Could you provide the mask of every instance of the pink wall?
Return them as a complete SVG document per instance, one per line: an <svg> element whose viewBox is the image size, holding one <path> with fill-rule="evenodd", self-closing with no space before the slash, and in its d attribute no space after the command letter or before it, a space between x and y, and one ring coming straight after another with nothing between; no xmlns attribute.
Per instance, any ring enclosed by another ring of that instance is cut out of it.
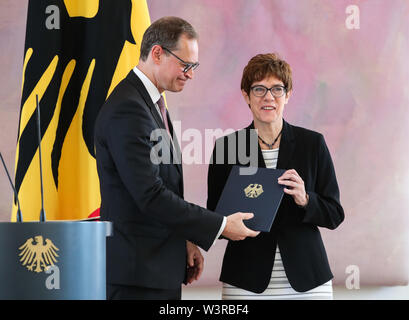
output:
<svg viewBox="0 0 409 320"><path fill-rule="evenodd" d="M14 175L14 167L18 125L21 96L21 91L22 71L24 55L24 47L27 12L27 1L0 0L0 150L5 160L11 175ZM13 197L10 185L5 173L0 168L0 221L8 221L10 220Z"/></svg>
<svg viewBox="0 0 409 320"><path fill-rule="evenodd" d="M332 154L341 191L341 199L346 215L346 221L335 231L322 230L336 283L345 284L347 265L359 266L361 284L405 284L408 278L409 242L408 204L409 198L409 152L406 138L409 134L409 65L407 61L409 50L409 4L406 0L388 1L263 0L257 1L237 0L219 1L148 0L152 22L163 15L178 15L194 24L200 36L199 60L201 64L192 80L181 94L167 94L171 116L182 121L182 131L189 128L199 128L204 136L204 129L217 128L242 128L251 121L251 116L240 94L240 82L243 68L254 54L276 51L288 61L293 69L294 87L293 94L285 112L285 118L291 123L312 129L323 133ZM202 205L206 203L206 190L207 165L184 165L186 199ZM214 283L218 277L226 241L220 241L208 254L202 284ZM346 7L355 2L360 10L360 30L346 29ZM182 146L190 143L186 140Z"/></svg>

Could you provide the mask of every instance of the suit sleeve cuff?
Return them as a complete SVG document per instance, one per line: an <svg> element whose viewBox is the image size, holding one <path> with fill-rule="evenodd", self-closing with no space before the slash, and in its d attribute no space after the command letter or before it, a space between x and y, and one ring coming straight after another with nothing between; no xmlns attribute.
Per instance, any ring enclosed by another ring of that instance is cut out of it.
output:
<svg viewBox="0 0 409 320"><path fill-rule="evenodd" d="M216 236L214 241L212 245L213 246L219 238L223 232L225 228L227 221L227 219L224 215L223 220L221 226L217 235Z"/></svg>

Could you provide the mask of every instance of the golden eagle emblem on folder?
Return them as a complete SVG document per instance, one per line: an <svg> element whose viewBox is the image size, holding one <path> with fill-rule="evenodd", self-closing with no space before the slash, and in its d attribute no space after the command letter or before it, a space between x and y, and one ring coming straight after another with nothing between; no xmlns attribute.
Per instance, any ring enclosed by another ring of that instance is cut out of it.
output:
<svg viewBox="0 0 409 320"><path fill-rule="evenodd" d="M57 251L60 251L53 243L50 239L45 239L45 243L42 236L38 235L33 238L29 238L21 247L19 247L20 252L19 256L21 256L20 261L22 265L27 267L28 270L33 271L39 273L45 270L48 266L53 265L57 262L56 256L58 257Z"/></svg>
<svg viewBox="0 0 409 320"><path fill-rule="evenodd" d="M251 198L256 198L262 194L264 192L261 184L249 184L244 190L246 197Z"/></svg>

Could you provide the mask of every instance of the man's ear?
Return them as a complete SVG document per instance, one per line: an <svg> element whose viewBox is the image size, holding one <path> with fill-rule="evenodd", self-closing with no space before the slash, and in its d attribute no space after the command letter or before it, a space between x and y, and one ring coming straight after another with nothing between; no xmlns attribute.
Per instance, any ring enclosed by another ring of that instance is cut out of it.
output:
<svg viewBox="0 0 409 320"><path fill-rule="evenodd" d="M156 64L160 64L162 59L163 59L163 50L161 46L159 45L154 45L151 49L150 56L151 54L152 61Z"/></svg>

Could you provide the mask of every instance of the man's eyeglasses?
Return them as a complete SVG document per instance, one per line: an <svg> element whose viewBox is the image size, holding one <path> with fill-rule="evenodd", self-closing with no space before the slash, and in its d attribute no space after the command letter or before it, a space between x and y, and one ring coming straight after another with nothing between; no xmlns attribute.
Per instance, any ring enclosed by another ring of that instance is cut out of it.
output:
<svg viewBox="0 0 409 320"><path fill-rule="evenodd" d="M257 97L263 97L268 93L266 92L270 91L274 98L279 98L283 96L286 92L286 88L284 86L278 85L268 88L262 85L257 85L250 88L252 93Z"/></svg>
<svg viewBox="0 0 409 320"><path fill-rule="evenodd" d="M183 73L187 73L190 69L194 70L199 66L199 62L194 63L190 63L186 62L173 53L168 49L167 48L162 46L163 49L179 60L183 65L184 66Z"/></svg>

